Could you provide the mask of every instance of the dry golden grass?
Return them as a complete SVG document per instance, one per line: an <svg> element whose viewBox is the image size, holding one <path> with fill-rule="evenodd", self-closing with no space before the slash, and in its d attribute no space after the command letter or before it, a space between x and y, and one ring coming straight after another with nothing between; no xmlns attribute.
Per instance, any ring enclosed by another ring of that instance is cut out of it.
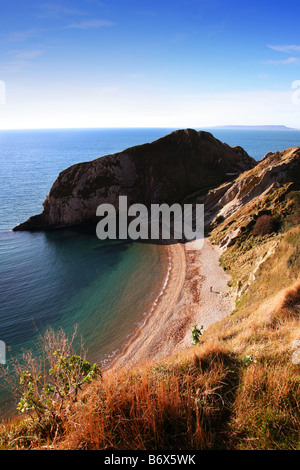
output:
<svg viewBox="0 0 300 470"><path fill-rule="evenodd" d="M234 315L214 325L205 332L201 344L160 362L146 365L142 368L116 374L106 374L102 382L95 383L89 388L69 420L65 437L57 447L61 449L240 449L299 449L300 413L299 366L291 362L293 341L300 339L299 315L298 306L300 299L300 280L290 288L284 289L242 318Z"/></svg>
<svg viewBox="0 0 300 470"><path fill-rule="evenodd" d="M295 306L299 299L299 283L292 288L280 293L281 305L274 299L262 305L260 310L254 311L242 319L235 315L218 323L206 331L200 344L162 362L150 363L139 369L104 374L103 379L93 383L85 390L80 399L64 416L60 432L54 439L47 437L47 429L43 424L28 420L6 425L4 432L0 433L3 448L105 449L114 450L157 449L161 450L202 449L299 449L299 398L299 366L292 363L291 358L292 352L291 343L300 337L299 323L295 313Z"/></svg>
<svg viewBox="0 0 300 470"><path fill-rule="evenodd" d="M240 390L234 405L234 416L231 424L233 433L232 440L236 449L280 449L299 450L299 433L300 429L299 416L299 382L290 379L295 373L293 364L280 364L266 366L260 363L253 363L245 370L240 382Z"/></svg>
<svg viewBox="0 0 300 470"><path fill-rule="evenodd" d="M299 449L300 409L299 366L291 361L293 340L300 339L300 330L297 310L300 297L300 280L290 288L283 290L242 319L235 315L214 325L204 333L202 343L162 362L146 365L142 368L116 374L105 374L103 381L94 383L88 390L69 418L66 434L58 445L58 449L158 449L162 450L183 449Z"/></svg>
<svg viewBox="0 0 300 470"><path fill-rule="evenodd" d="M224 395L223 391L228 385L228 365L231 361L229 353L218 343L214 345L210 344L198 351L191 351L172 360L146 366L134 371L115 374L106 374L101 382L94 383L77 407L69 421L68 435L59 445L59 449L132 449L158 449L162 450L183 449L210 449L219 439L215 431L225 423L220 421L225 409ZM224 446L220 441L219 446Z"/></svg>

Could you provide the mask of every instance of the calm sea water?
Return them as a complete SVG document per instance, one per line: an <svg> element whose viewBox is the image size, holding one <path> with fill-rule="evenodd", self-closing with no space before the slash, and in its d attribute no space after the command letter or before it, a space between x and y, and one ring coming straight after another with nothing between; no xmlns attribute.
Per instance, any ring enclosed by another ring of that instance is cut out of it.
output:
<svg viewBox="0 0 300 470"><path fill-rule="evenodd" d="M32 215L42 211L42 204L59 172L73 164L120 151L131 146L150 142L165 135L175 129L101 129L93 130L1 131L0 136L0 305L0 339L10 347L14 356L20 354L22 348L32 349L37 336L37 328L41 331L49 325L55 328L63 327L66 332L72 332L76 324L88 350L88 360L103 362L116 351L143 320L145 312L158 296L168 270L168 260L159 246L135 243L102 243L94 236L75 233L67 230L48 233L12 233L12 228ZM300 145L300 131L245 131L209 129L217 138L231 145L241 145L253 158L260 159L268 152ZM4 404L8 396L0 390L0 403Z"/></svg>

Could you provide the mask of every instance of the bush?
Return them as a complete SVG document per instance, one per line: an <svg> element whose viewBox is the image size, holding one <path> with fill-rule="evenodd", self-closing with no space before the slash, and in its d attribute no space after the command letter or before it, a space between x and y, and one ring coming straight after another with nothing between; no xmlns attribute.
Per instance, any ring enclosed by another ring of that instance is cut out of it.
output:
<svg viewBox="0 0 300 470"><path fill-rule="evenodd" d="M192 344L196 345L197 344L199 343L199 338L202 334L202 331L204 327L202 325L200 329L196 326L198 325L194 325L193 327L192 334Z"/></svg>
<svg viewBox="0 0 300 470"><path fill-rule="evenodd" d="M254 225L252 233L256 236L262 236L270 234L276 232L278 229L278 223L276 219L269 215L261 215L257 220L255 225Z"/></svg>
<svg viewBox="0 0 300 470"><path fill-rule="evenodd" d="M53 424L57 424L61 421L62 415L71 405L77 401L77 397L84 384L90 383L95 378L101 376L101 370L97 364L91 365L85 358L85 352L81 346L80 355L76 355L72 345L76 334L76 330L70 338L61 330L55 333L53 329L48 329L45 334L40 336L39 354L34 354L30 351L24 351L22 363L12 358L14 374L3 366L1 371L4 378L11 387L15 396L19 398L19 402L17 408L20 413L31 412L34 418L42 419L49 418ZM17 383L13 383L13 375Z"/></svg>

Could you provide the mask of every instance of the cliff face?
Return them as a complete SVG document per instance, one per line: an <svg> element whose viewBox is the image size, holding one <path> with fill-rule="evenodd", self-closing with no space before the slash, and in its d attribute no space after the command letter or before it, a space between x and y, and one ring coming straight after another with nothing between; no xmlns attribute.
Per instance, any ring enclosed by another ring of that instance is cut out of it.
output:
<svg viewBox="0 0 300 470"><path fill-rule="evenodd" d="M43 230L81 224L95 223L96 208L101 204L109 203L118 208L118 196L127 196L129 205L135 203L145 204L148 208L152 203L168 203L181 202L194 193L203 193L255 166L256 162L240 147L231 147L215 139L210 133L187 129L174 132L154 142L130 148L119 153L102 157L92 161L74 165L60 173L43 205L44 209L42 213L32 217L27 221L18 226L13 230Z"/></svg>
<svg viewBox="0 0 300 470"><path fill-rule="evenodd" d="M299 189L300 159L300 147L295 147L280 152L270 153L265 156L254 168L243 173L234 181L224 184L217 188L210 191L197 202L205 204L205 222L207 226L217 224L221 221L228 221L230 217L239 217L239 210L246 210L255 204L257 205L267 197L272 198L275 193L286 193L290 190Z"/></svg>

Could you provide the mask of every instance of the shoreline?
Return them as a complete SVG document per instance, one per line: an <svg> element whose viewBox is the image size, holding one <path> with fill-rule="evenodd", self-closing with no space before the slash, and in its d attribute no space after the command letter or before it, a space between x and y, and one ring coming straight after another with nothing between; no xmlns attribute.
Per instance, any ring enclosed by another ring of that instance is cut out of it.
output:
<svg viewBox="0 0 300 470"><path fill-rule="evenodd" d="M162 342L161 334L164 330L163 328L167 326L168 320L176 306L176 302L181 294L185 280L186 268L186 264L183 247L178 243L173 245L165 245L162 247L166 250L168 258L168 267L166 276L161 290L158 296L147 313L143 322L132 335L129 340L114 357L106 370L110 370L121 367L130 367L134 365L138 365L152 359L157 353ZM152 334L154 326L156 333Z"/></svg>
<svg viewBox="0 0 300 470"><path fill-rule="evenodd" d="M108 366L107 371L122 368L130 368L141 365L153 360L161 359L192 346L191 337L192 326L196 324L205 328L233 312L235 303L233 294L229 290L227 283L231 278L222 268L219 263L221 251L219 247L211 245L208 239L205 239L202 249L198 249L196 242L191 242L185 245L179 243L163 246L167 251L169 259L168 273L161 291L158 297L153 304L144 321L122 349L116 355ZM213 285L213 292L209 290Z"/></svg>

